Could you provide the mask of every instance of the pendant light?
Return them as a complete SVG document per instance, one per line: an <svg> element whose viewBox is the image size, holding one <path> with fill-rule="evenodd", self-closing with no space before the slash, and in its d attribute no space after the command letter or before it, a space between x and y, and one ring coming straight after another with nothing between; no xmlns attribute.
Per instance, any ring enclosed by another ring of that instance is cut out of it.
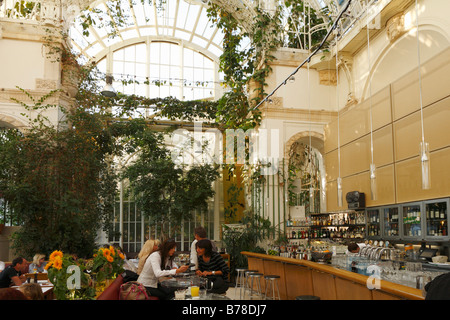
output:
<svg viewBox="0 0 450 320"><path fill-rule="evenodd" d="M111 75L107 74L106 77L106 84L102 91L101 92L102 95L108 97L114 97L116 96L116 92L113 86L112 85L113 78Z"/></svg>
<svg viewBox="0 0 450 320"><path fill-rule="evenodd" d="M370 55L370 43L369 20L369 4L367 0L366 1L366 12L367 24L366 28L367 32L367 41L368 67L369 73L368 71L369 83L369 100L370 128L371 153L370 176L370 181L371 199L375 201L377 198L377 188L376 171L376 167L374 161L374 153L373 148L374 150L373 135L373 128L372 105L372 86L371 88L372 83L371 70L372 69Z"/></svg>
<svg viewBox="0 0 450 320"><path fill-rule="evenodd" d="M310 80L310 59L307 62L307 80L308 100L309 122L309 153L308 151L309 159L309 168L310 172L309 187L309 199L310 213L315 212L314 193L315 193L313 181L313 175L314 171L312 155L311 122L311 103ZM310 32L311 28L310 23L310 4L308 1L308 52L311 47L311 36Z"/></svg>
<svg viewBox="0 0 450 320"><path fill-rule="evenodd" d="M420 109L421 123L421 131L422 139L420 143L420 155L421 167L422 189L430 189L431 187L430 157L429 149L429 145L426 141L425 143L424 130L423 105L422 89L421 70L420 51L419 28L419 19L418 0L415 1L416 21L416 36L417 44L418 66L419 92Z"/></svg>
<svg viewBox="0 0 450 320"><path fill-rule="evenodd" d="M336 102L338 113L337 123L338 125L337 129L338 147L338 167L337 190L337 195L338 207L342 207L343 205L343 195L342 184L340 162L340 122L339 99L339 92L338 88L339 80L339 74L338 70L339 66L338 55L338 39L339 33L337 30L337 25L335 30L336 32Z"/></svg>

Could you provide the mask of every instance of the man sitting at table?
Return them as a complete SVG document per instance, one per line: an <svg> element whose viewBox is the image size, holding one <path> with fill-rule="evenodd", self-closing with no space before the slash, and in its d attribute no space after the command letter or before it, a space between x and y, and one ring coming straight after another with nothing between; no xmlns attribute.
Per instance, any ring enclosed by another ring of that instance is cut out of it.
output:
<svg viewBox="0 0 450 320"><path fill-rule="evenodd" d="M27 262L26 260L21 257L18 257L13 260L11 265L5 268L0 274L0 288L6 288L12 285L21 286L26 280L25 275L22 275L21 271Z"/></svg>

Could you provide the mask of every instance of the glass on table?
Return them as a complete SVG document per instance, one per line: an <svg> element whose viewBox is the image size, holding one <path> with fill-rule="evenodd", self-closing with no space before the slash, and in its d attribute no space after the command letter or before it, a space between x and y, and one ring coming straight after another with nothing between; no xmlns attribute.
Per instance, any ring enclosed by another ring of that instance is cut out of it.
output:
<svg viewBox="0 0 450 320"><path fill-rule="evenodd" d="M192 286L190 287L191 291L191 296L194 297L198 297L199 295L199 287L197 286Z"/></svg>
<svg viewBox="0 0 450 320"><path fill-rule="evenodd" d="M207 290L205 289L200 289L199 292L199 298L201 299L205 299L207 294Z"/></svg>
<svg viewBox="0 0 450 320"><path fill-rule="evenodd" d="M186 290L184 289L179 289L181 290L176 290L175 293L175 300L185 300L186 294Z"/></svg>

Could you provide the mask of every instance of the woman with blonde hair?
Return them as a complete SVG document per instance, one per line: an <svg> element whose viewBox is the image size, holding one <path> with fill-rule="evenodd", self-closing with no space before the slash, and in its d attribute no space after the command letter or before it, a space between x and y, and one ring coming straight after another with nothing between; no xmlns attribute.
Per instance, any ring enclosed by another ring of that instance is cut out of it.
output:
<svg viewBox="0 0 450 320"><path fill-rule="evenodd" d="M37 273L35 272L42 273L47 271L43 268L46 266L45 257L45 255L43 254L39 254L39 253L34 255L32 263L29 266L29 273Z"/></svg>
<svg viewBox="0 0 450 320"><path fill-rule="evenodd" d="M160 242L161 241L157 239L155 240L147 240L145 243L138 256L139 259L137 271L137 273L139 276L141 272L149 255L159 249Z"/></svg>

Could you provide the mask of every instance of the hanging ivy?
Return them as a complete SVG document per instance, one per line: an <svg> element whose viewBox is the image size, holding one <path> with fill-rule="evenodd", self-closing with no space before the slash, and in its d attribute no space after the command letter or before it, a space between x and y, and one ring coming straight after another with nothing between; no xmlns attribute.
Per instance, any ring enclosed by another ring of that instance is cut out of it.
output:
<svg viewBox="0 0 450 320"><path fill-rule="evenodd" d="M224 51L220 58L219 70L224 73L225 86L229 89L219 100L217 116L226 128L240 128L245 130L259 126L261 119L259 109L250 113L251 107L256 105L264 96L265 79L270 74L271 70L269 63L274 59L272 51L279 47L280 43L279 35L280 33L279 12L272 16L256 8L257 13L251 33L242 30L238 20L228 11L216 4L211 3L207 11L209 19L220 28L224 34L223 45ZM241 49L241 44L245 38L251 39L251 46L247 49ZM256 95L249 90L256 91Z"/></svg>
<svg viewBox="0 0 450 320"><path fill-rule="evenodd" d="M289 153L288 176L288 196L290 206L305 206L306 213L310 213L310 208L314 208L314 212L320 212L320 183L321 177L319 165L319 160L317 155L309 146L299 142L297 142L292 145ZM311 197L310 191L313 191L313 196ZM312 198L313 203L310 202Z"/></svg>

